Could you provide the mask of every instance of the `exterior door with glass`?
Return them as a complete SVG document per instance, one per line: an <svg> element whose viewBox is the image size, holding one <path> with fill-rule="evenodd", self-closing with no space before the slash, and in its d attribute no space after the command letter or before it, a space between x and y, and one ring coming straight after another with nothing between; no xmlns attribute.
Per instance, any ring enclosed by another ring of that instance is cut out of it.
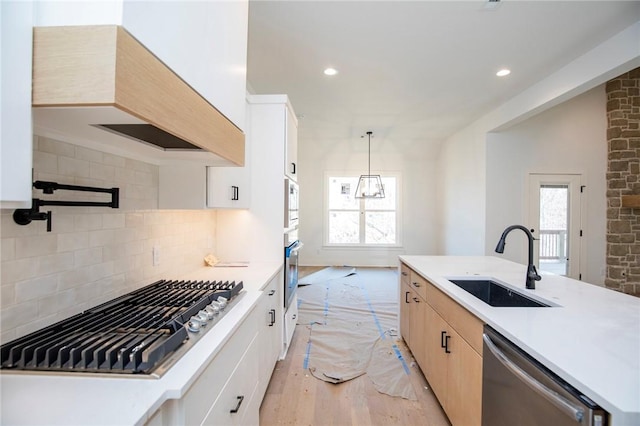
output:
<svg viewBox="0 0 640 426"><path fill-rule="evenodd" d="M538 241L538 249L534 251L534 262L539 271L545 271L577 279L581 279L580 270L580 239L582 235L581 224L581 175L573 174L529 174L529 223L532 227L532 233Z"/></svg>

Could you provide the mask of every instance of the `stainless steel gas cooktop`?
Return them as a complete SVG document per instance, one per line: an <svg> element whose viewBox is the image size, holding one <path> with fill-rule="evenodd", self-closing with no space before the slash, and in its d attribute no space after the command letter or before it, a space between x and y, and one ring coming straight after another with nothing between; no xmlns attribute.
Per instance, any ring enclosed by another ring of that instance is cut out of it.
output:
<svg viewBox="0 0 640 426"><path fill-rule="evenodd" d="M213 327L237 299L243 287L243 282L201 281L175 281L161 280L1 346L1 368L13 370L105 373L152 374L157 377L164 372L201 336Z"/></svg>

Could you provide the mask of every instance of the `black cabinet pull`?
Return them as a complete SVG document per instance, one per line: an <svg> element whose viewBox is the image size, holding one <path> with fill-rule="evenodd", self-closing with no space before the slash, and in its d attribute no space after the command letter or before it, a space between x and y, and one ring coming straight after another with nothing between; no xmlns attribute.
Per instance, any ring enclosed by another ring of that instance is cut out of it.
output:
<svg viewBox="0 0 640 426"><path fill-rule="evenodd" d="M276 313L275 309L271 309L269 312L270 316L270 321L269 326L273 326L275 324L276 320Z"/></svg>
<svg viewBox="0 0 640 426"><path fill-rule="evenodd" d="M405 292L405 303L410 303L408 299L409 292Z"/></svg>
<svg viewBox="0 0 640 426"><path fill-rule="evenodd" d="M275 290L271 290L268 294L268 296L271 296L275 294Z"/></svg>
<svg viewBox="0 0 640 426"><path fill-rule="evenodd" d="M295 314L292 316L292 320L295 320L297 318L297 314Z"/></svg>
<svg viewBox="0 0 640 426"><path fill-rule="evenodd" d="M242 403L244 399L244 396L237 396L237 400L238 400L237 406L233 409L230 410L230 413L237 413L239 410Z"/></svg>
<svg viewBox="0 0 640 426"><path fill-rule="evenodd" d="M404 272L402 272L400 273L404 276L408 276L408 273Z"/></svg>
<svg viewBox="0 0 640 426"><path fill-rule="evenodd" d="M414 302L419 303L419 299L415 297L413 297Z"/></svg>
<svg viewBox="0 0 640 426"><path fill-rule="evenodd" d="M445 339L446 331L441 331L441 348L445 348Z"/></svg>
<svg viewBox="0 0 640 426"><path fill-rule="evenodd" d="M416 287L420 287L420 284L417 282L413 282L412 284Z"/></svg>
<svg viewBox="0 0 640 426"><path fill-rule="evenodd" d="M235 201L239 200L239 187L237 186L232 186L232 196L231 200Z"/></svg>
<svg viewBox="0 0 640 426"><path fill-rule="evenodd" d="M445 338L445 343L444 347L445 349L445 353L451 353L448 347L449 340L451 336L448 336L448 334Z"/></svg>
<svg viewBox="0 0 640 426"><path fill-rule="evenodd" d="M291 163L292 167L292 174L296 174L296 163L293 162Z"/></svg>

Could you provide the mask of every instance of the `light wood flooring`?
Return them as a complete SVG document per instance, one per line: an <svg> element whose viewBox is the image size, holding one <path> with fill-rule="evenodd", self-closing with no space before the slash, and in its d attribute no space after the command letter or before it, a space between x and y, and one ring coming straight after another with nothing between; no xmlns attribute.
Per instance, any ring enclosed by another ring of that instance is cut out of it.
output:
<svg viewBox="0 0 640 426"><path fill-rule="evenodd" d="M277 363L260 410L260 426L283 425L340 425L411 425L444 426L451 425L418 367L410 360L412 384L418 397L416 402L379 393L365 374L355 379L336 385L314 378L303 366L310 331L307 325L297 325L290 349L285 359ZM300 278L324 267L300 267L299 272Z"/></svg>

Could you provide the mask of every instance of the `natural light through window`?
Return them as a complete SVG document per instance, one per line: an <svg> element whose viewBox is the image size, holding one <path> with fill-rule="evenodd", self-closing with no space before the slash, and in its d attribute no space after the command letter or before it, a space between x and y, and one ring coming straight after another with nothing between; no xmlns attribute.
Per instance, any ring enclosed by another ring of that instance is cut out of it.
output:
<svg viewBox="0 0 640 426"><path fill-rule="evenodd" d="M329 176L327 183L327 223L326 242L330 245L398 245L398 190L397 192L398 178L394 176L382 176L385 193L385 199L356 199L354 196L359 176Z"/></svg>

